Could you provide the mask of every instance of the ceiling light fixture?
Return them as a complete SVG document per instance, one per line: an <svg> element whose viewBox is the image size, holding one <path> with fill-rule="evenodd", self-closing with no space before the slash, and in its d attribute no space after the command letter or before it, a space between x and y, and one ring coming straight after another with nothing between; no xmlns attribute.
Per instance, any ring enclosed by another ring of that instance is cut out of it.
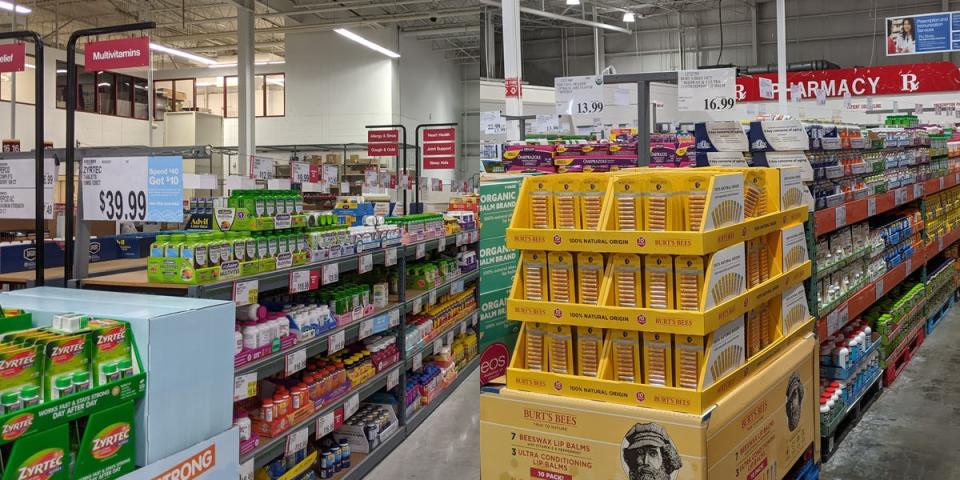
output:
<svg viewBox="0 0 960 480"><path fill-rule="evenodd" d="M361 36L342 28L333 30L338 34L367 47L371 49L379 52L391 58L400 58L400 54L379 45Z"/></svg>
<svg viewBox="0 0 960 480"><path fill-rule="evenodd" d="M0 9L8 11L14 11L14 4L10 2L0 0ZM15 7L15 12L21 14L28 14L32 12L30 8L17 4Z"/></svg>
<svg viewBox="0 0 960 480"><path fill-rule="evenodd" d="M210 68L224 68L237 67L237 63L218 63L207 66ZM257 62L254 64L258 66L267 65L281 65L286 63L283 59L278 61L271 61Z"/></svg>
<svg viewBox="0 0 960 480"><path fill-rule="evenodd" d="M212 59L173 48L154 43L150 43L151 50L157 51L184 58L195 62L209 65L213 65L217 63L216 61Z"/></svg>
<svg viewBox="0 0 960 480"><path fill-rule="evenodd" d="M571 6L581 5L580 4L580 0L566 0L566 5Z"/></svg>
<svg viewBox="0 0 960 480"><path fill-rule="evenodd" d="M630 23L636 22L635 21L635 16L633 12L625 12L623 16L623 22Z"/></svg>

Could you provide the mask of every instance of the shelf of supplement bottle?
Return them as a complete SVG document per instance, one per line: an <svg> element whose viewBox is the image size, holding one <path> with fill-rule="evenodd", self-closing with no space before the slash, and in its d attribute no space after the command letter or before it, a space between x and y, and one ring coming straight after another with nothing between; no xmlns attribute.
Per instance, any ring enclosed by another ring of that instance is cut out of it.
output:
<svg viewBox="0 0 960 480"><path fill-rule="evenodd" d="M443 329L430 340L420 345L409 350L405 356L405 368L408 370L412 369L415 363L414 358L419 355L421 363L423 358L432 355L438 351L438 342L441 349L443 344L450 345L454 336L458 333L464 333L468 324L472 325L476 325L479 317L479 312L473 310L466 313Z"/></svg>
<svg viewBox="0 0 960 480"><path fill-rule="evenodd" d="M422 290L410 289L406 289L405 293L406 303L405 311L417 313L426 305L432 305L429 301L431 294L438 298L448 293L457 293L462 292L466 284L479 278L479 270L474 270L450 279L432 289ZM392 300L397 297L391 297ZM419 303L419 308L416 307Z"/></svg>
<svg viewBox="0 0 960 480"><path fill-rule="evenodd" d="M834 419L834 421L829 425L825 425L825 428L821 432L821 437L828 437L832 435L841 422L854 408L867 392L871 391L875 383L877 383L882 377L884 370L880 369L875 376L871 378L866 387L858 394L856 398L847 405L842 413Z"/></svg>
<svg viewBox="0 0 960 480"><path fill-rule="evenodd" d="M255 468L259 468L276 458L284 454L288 436L292 433L304 429L308 429L308 438L314 437L319 419L328 414L343 410L344 405L349 402L357 404L387 386L388 378L393 372L401 368L401 364L396 364L375 375L366 382L357 387L334 403L314 413L301 422L275 437L269 438L262 438L260 445L240 458L240 463L243 464L251 458L255 459ZM350 415L341 415L345 418Z"/></svg>
<svg viewBox="0 0 960 480"><path fill-rule="evenodd" d="M93 262L88 265L88 276L95 277L125 272L144 270L147 262L146 258L126 259L121 259ZM0 285L8 285L14 288L29 288L35 286L35 269L25 271L0 274ZM44 269L45 286L64 286L64 267L51 267Z"/></svg>
<svg viewBox="0 0 960 480"><path fill-rule="evenodd" d="M718 228L707 232L673 231L644 231L574 230L519 228L507 228L506 242L507 248L523 250L580 251L623 253L690 255L704 255L718 251L729 246L767 234L785 227L806 221L809 212L806 205L782 211L747 219L743 222Z"/></svg>
<svg viewBox="0 0 960 480"><path fill-rule="evenodd" d="M881 337L880 342L882 347L888 347L891 342L896 339L906 325L911 324L910 319L919 314L924 308L926 304L926 297L920 299L908 313L902 316L896 327L888 333L879 333Z"/></svg>
<svg viewBox="0 0 960 480"><path fill-rule="evenodd" d="M871 247L866 247L838 261L833 262L826 266L822 267L814 263L815 273L819 279L834 272L839 269L851 264L865 257L869 257L871 251Z"/></svg>
<svg viewBox="0 0 960 480"><path fill-rule="evenodd" d="M391 304L379 309L368 315L332 330L321 333L316 337L305 340L287 349L276 352L236 367L235 372L237 376L243 375L251 372L256 372L258 378L264 378L284 370L287 357L302 350L306 350L306 358L310 358L328 351L331 338L343 334L343 340L342 345L349 345L374 334L382 333L399 325L402 305L398 304Z"/></svg>
<svg viewBox="0 0 960 480"><path fill-rule="evenodd" d="M938 254L944 251L944 249L948 247L952 244L960 240L960 227L953 229L945 234L938 237L932 241L924 248L925 256L925 261L930 261Z"/></svg>
<svg viewBox="0 0 960 480"><path fill-rule="evenodd" d="M938 177L923 182L924 187L923 188L924 195L927 196L960 184L960 172L952 173Z"/></svg>
<svg viewBox="0 0 960 480"><path fill-rule="evenodd" d="M810 276L813 262L807 261L783 273L775 275L766 281L734 297L725 300L707 311L693 311L640 308L537 301L507 298L507 316L508 320L589 327L670 333L675 334L705 336L745 313L761 306L772 298L779 297L782 291L799 284ZM515 281L513 292L521 292L519 281Z"/></svg>
<svg viewBox="0 0 960 480"><path fill-rule="evenodd" d="M924 264L926 258L924 250L918 250L912 256L891 269L879 278L867 284L828 312L822 313L817 323L817 337L824 340L838 331L852 319L856 318L868 309L869 307Z"/></svg>
<svg viewBox="0 0 960 480"><path fill-rule="evenodd" d="M396 448L402 443L406 435L399 429L387 438L382 440L380 445L374 449L371 453L367 454L356 452L351 452L351 468L337 473L330 477L331 480L359 480L363 478L368 474Z"/></svg>
<svg viewBox="0 0 960 480"><path fill-rule="evenodd" d="M634 406L638 406L691 414L702 415L747 379L761 371L772 362L776 362L785 350L812 335L813 316L794 326L793 332L776 340L733 370L728 372L710 385L702 389L671 387L533 370L518 367L523 361L523 355L516 353L525 351L525 338L522 330L507 374L507 387L516 390ZM701 375L699 382L701 386L704 379ZM705 359L712 352L704 353Z"/></svg>
<svg viewBox="0 0 960 480"><path fill-rule="evenodd" d="M469 361L465 367L458 372L457 377L451 384L447 386L439 393L434 398L428 405L422 407L408 419L405 426L407 436L412 433L448 398L473 372L479 366L480 360L480 356L478 355Z"/></svg>
<svg viewBox="0 0 960 480"><path fill-rule="evenodd" d="M924 192L922 183L915 183L906 186L902 186L884 193L853 201L834 207L830 207L816 211L814 215L814 230L817 237L836 230L845 226L860 222L880 213L888 211L922 197Z"/></svg>
<svg viewBox="0 0 960 480"><path fill-rule="evenodd" d="M436 238L415 242L404 244L405 256L408 258L417 259L418 252L425 254L435 251L445 251L447 247L454 245L459 246L472 244L479 241L479 230L471 230L445 236L442 246L440 243L440 238ZM417 249L422 245L422 250Z"/></svg>
<svg viewBox="0 0 960 480"><path fill-rule="evenodd" d="M878 334L866 350L860 353L860 357L857 362L844 368L836 367L829 367L821 365L820 370L820 377L846 382L859 368L869 360L871 356L877 349L881 342Z"/></svg>

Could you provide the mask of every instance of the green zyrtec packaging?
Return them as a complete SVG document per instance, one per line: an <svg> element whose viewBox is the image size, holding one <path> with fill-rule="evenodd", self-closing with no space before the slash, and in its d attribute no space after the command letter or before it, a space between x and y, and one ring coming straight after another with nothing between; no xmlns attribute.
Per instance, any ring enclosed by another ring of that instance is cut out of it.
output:
<svg viewBox="0 0 960 480"><path fill-rule="evenodd" d="M2 480L67 480L69 476L68 424L64 424L23 437L13 444L2 474Z"/></svg>
<svg viewBox="0 0 960 480"><path fill-rule="evenodd" d="M93 340L92 363L95 385L102 385L136 374L132 353L132 343L130 337L130 328L127 322L115 320L99 319L89 322L89 328Z"/></svg>
<svg viewBox="0 0 960 480"><path fill-rule="evenodd" d="M111 408L91 414L87 422L74 422L72 426L76 429L82 429L82 438L76 450L76 460L71 478L77 480L113 479L135 470L134 457L135 453L134 430L134 409L133 402L129 401Z"/></svg>

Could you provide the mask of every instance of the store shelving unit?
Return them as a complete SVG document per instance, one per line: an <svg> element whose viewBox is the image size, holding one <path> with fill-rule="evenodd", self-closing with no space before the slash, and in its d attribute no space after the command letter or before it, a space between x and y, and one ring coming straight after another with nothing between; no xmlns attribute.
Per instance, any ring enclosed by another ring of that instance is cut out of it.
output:
<svg viewBox="0 0 960 480"><path fill-rule="evenodd" d="M458 377L440 392L428 405L421 408L407 419L406 428L406 435L410 435L414 431L429 417L438 406L442 404L451 393L470 376L470 375L479 365L480 361L480 357L478 356L472 360L458 373Z"/></svg>

